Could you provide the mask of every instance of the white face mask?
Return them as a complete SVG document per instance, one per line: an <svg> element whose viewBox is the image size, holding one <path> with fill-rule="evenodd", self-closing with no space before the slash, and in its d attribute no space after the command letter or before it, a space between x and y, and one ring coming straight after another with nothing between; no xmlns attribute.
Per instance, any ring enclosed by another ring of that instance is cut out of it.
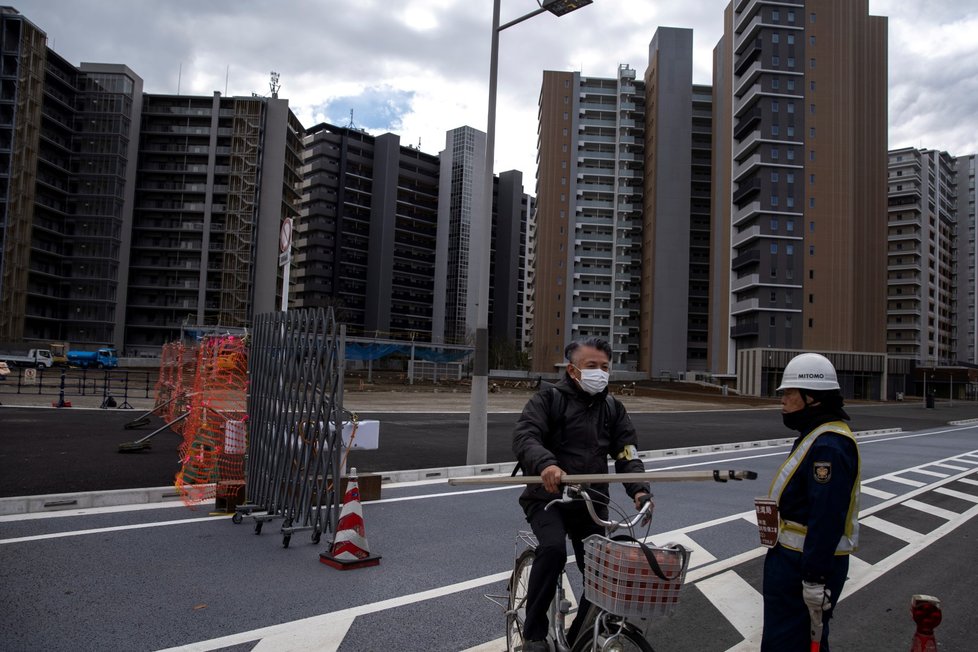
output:
<svg viewBox="0 0 978 652"><path fill-rule="evenodd" d="M590 395L594 395L599 393L607 387L609 379L609 373L600 369L578 369L582 375L578 382L582 389Z"/></svg>

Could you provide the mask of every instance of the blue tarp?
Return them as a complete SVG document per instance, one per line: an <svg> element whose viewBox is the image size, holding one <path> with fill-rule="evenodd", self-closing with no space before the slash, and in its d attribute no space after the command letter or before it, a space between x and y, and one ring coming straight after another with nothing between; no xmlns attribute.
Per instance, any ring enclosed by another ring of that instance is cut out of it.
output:
<svg viewBox="0 0 978 652"><path fill-rule="evenodd" d="M410 347L402 345L375 343L364 344L348 343L345 350L347 360L356 361L360 361L377 360L398 353L410 353Z"/></svg>
<svg viewBox="0 0 978 652"><path fill-rule="evenodd" d="M411 344L374 343L346 343L346 359L352 361L369 361L378 360L391 355L400 354L410 357L411 353ZM465 359L473 352L469 350L450 349L442 350L416 346L414 350L414 358L418 360L441 363L448 362L457 362Z"/></svg>

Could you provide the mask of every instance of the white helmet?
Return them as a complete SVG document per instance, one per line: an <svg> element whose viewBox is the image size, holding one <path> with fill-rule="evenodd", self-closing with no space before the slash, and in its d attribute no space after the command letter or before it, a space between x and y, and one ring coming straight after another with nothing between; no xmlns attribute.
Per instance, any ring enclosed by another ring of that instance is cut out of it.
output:
<svg viewBox="0 0 978 652"><path fill-rule="evenodd" d="M782 382L777 391L792 388L815 390L840 390L835 368L827 358L819 354L813 353L803 353L791 359L784 369Z"/></svg>

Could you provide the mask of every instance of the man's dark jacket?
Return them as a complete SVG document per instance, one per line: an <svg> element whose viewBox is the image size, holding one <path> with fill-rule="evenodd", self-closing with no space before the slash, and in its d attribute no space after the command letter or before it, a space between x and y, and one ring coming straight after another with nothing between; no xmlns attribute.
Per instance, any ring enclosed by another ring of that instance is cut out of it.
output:
<svg viewBox="0 0 978 652"><path fill-rule="evenodd" d="M524 408L513 432L513 450L526 475L540 475L543 469L551 465L557 465L567 474L608 473L608 455L615 459L616 472L645 472L644 463L638 459L617 459L627 445L637 446L637 434L623 405L612 397L616 404L614 414L610 414L606 390L594 395L584 392L575 380L567 376L555 387L563 398L561 402L553 387L543 389L533 396ZM528 485L519 499L527 517L559 495L547 492L542 485ZM642 483L623 483L630 498L642 491L649 492L649 485ZM593 484L590 488L592 494L598 492L608 496L608 484ZM556 413L562 402L564 409L563 416ZM606 510L601 510L599 514L607 514Z"/></svg>

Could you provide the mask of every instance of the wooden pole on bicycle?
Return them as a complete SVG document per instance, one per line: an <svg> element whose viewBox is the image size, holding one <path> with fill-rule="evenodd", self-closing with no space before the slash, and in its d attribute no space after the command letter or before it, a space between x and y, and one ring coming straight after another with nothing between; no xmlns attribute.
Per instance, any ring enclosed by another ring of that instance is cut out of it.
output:
<svg viewBox="0 0 978 652"><path fill-rule="evenodd" d="M564 475L561 481L563 485L623 482L670 482L707 481L726 482L730 480L753 480L757 478L756 472L746 471L702 470L704 471L655 471L640 473L619 473ZM541 476L499 476L480 476L448 478L449 485L473 485L477 484L500 485L542 484Z"/></svg>

